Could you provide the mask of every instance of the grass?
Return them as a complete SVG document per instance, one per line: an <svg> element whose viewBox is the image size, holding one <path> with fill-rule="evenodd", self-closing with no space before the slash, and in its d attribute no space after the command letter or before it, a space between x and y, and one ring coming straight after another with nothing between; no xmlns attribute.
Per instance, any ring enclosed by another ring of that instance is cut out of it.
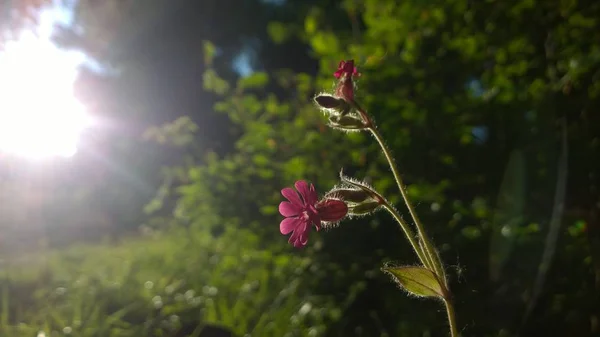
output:
<svg viewBox="0 0 600 337"><path fill-rule="evenodd" d="M77 246L36 255L20 261L10 261L0 280L1 311L0 318L0 336L68 335L77 336L198 336L206 326L220 326L238 336L319 336L325 329L327 308L316 308L319 299L304 291L299 276L308 266L307 258L286 254L274 254L268 249L262 249L256 236L249 232L239 230L229 231L217 238L203 232L179 229L168 233L129 239L118 245L97 245Z"/></svg>

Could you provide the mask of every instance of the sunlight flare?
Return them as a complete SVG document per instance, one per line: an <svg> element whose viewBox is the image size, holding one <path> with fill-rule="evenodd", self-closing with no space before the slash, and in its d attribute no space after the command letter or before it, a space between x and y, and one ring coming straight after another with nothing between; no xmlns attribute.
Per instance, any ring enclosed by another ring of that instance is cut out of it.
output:
<svg viewBox="0 0 600 337"><path fill-rule="evenodd" d="M59 49L50 39L51 25L43 19L37 32L24 31L17 40L7 42L4 49L0 54L0 152L30 158L56 157L54 156L69 157L76 154L81 133L89 126L91 121L83 105L73 96L73 85L77 76L79 66L85 62L85 54ZM43 15L41 19L50 18L52 16Z"/></svg>

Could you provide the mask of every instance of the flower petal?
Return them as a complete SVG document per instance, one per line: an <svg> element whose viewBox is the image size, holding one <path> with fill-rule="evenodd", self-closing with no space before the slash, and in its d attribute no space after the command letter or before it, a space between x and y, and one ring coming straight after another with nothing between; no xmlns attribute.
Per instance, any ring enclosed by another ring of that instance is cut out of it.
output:
<svg viewBox="0 0 600 337"><path fill-rule="evenodd" d="M309 211L308 214L309 218L309 222L313 224L318 232L321 228L321 218L317 210L313 207L310 208L315 211Z"/></svg>
<svg viewBox="0 0 600 337"><path fill-rule="evenodd" d="M338 65L338 69L337 70L334 74L334 75L336 78L340 78L343 74L344 73L344 69L345 61L343 60L341 60Z"/></svg>
<svg viewBox="0 0 600 337"><path fill-rule="evenodd" d="M281 190L281 194L286 198L294 205L299 207L303 207L305 205L304 204L297 192L294 189L290 188L285 188Z"/></svg>
<svg viewBox="0 0 600 337"><path fill-rule="evenodd" d="M291 236L289 237L288 242L291 244L295 246L295 244L297 240L300 235L300 231L298 230L294 230L296 231L293 231Z"/></svg>
<svg viewBox="0 0 600 337"><path fill-rule="evenodd" d="M309 191L309 204L311 205L315 205L318 201L318 195L315 188L313 184L310 184Z"/></svg>
<svg viewBox="0 0 600 337"><path fill-rule="evenodd" d="M352 75L356 70L357 72L357 68L355 67L354 60L348 60L344 65L344 70L348 75Z"/></svg>
<svg viewBox="0 0 600 337"><path fill-rule="evenodd" d="M297 226L294 230L288 241L290 243L295 247L301 247L305 245L307 241L309 230L310 232L310 227L307 221L303 221L302 219L298 219L300 220Z"/></svg>
<svg viewBox="0 0 600 337"><path fill-rule="evenodd" d="M308 231L306 232L301 233L297 241L296 242L296 247L302 247L306 245L308 241L309 232Z"/></svg>
<svg viewBox="0 0 600 337"><path fill-rule="evenodd" d="M333 222L339 221L347 215L348 208L345 202L339 200L333 199L326 199L317 204L317 210L320 217L322 221Z"/></svg>
<svg viewBox="0 0 600 337"><path fill-rule="evenodd" d="M282 220L280 224L280 230L281 234L286 235L290 233L296 229L300 224L301 226L301 219L296 217L290 217Z"/></svg>
<svg viewBox="0 0 600 337"><path fill-rule="evenodd" d="M295 183L295 186L298 191L302 197L305 206L308 205L312 205L316 204L317 200L317 194L314 188L314 186L309 187L308 183L306 181L300 180Z"/></svg>
<svg viewBox="0 0 600 337"><path fill-rule="evenodd" d="M306 233L302 233L297 235L292 242L291 240L290 243L296 248L301 248L307 245L309 233L307 231Z"/></svg>
<svg viewBox="0 0 600 337"><path fill-rule="evenodd" d="M339 79L346 75L345 79L351 79L353 75L354 76L359 77L360 75L357 68L354 63L354 60L343 60L339 63L337 71L334 74L335 77Z"/></svg>
<svg viewBox="0 0 600 337"><path fill-rule="evenodd" d="M299 215L302 211L302 207L296 205L286 201L282 201L279 205L279 210L280 214L286 217L293 217Z"/></svg>

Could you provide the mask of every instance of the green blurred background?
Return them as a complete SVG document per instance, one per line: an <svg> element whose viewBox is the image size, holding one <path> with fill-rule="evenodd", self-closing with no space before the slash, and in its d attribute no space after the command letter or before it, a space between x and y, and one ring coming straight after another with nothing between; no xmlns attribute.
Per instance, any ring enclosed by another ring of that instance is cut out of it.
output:
<svg viewBox="0 0 600 337"><path fill-rule="evenodd" d="M332 90L338 60L354 59L363 75L357 80L357 98L373 115L396 158L418 212L446 264L455 298L458 324L464 336L600 336L600 3L593 0L344 0L92 0L62 1L0 0L0 27L4 41L15 40L16 32L40 25L38 14L51 12L62 20L53 21L52 40L61 50L84 52L90 62L79 67L74 93L99 123L86 130L76 156L33 161L3 154L0 162L0 336L201 336L205 337L384 336L447 336L445 315L438 303L406 297L379 269L387 261L410 265L416 262L398 227L386 213L342 223L337 229L312 234L307 248L293 249L278 231L280 190L303 178L314 183L321 194L336 184L339 170L372 183L407 215L385 161L373 140L364 134L342 134L326 127L326 118L313 106L312 97L319 92ZM10 93L0 92L0 114L14 113L1 104Z"/></svg>

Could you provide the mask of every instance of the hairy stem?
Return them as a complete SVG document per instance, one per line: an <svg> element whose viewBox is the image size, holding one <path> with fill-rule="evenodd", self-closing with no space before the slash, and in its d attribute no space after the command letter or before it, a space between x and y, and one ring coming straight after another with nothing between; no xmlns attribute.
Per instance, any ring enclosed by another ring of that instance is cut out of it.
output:
<svg viewBox="0 0 600 337"><path fill-rule="evenodd" d="M455 316L454 307L450 299L444 299L444 302L447 314L451 337L459 337Z"/></svg>
<svg viewBox="0 0 600 337"><path fill-rule="evenodd" d="M419 258L424 266L428 267L437 274L445 293L443 299L445 305L450 332L450 337L459 337L455 316L454 307L451 300L451 295L447 287L445 272L438 254L434 247L425 233L423 226L407 194L407 190L394 160L389 149L385 144L381 135L375 126L369 115L355 102L351 102L360 115L366 128L370 131L380 146L389 165L402 196L417 229L417 234L421 241L422 245L418 245L415 239L410 235L411 231L407 224L390 204L386 202L384 206L398 222L404 231Z"/></svg>
<svg viewBox="0 0 600 337"><path fill-rule="evenodd" d="M421 241L419 246L424 253L425 257L427 260L429 264L428 266L430 270L436 271L435 270L435 264L430 255L426 252L424 247L422 241Z"/></svg>
<svg viewBox="0 0 600 337"><path fill-rule="evenodd" d="M391 154L388 148L385 144L381 135L373 125L369 125L369 129L372 134L379 144L387 160L406 205L417 229L417 232L423 243L424 250L433 264L433 268L436 273L444 283L446 282L445 277L445 273L442 267L435 249L431 243L425 232L421 222L417 215L413 205L410 201L406 191L406 187L399 173L399 171Z"/></svg>
<svg viewBox="0 0 600 337"><path fill-rule="evenodd" d="M374 137L380 146L393 174L394 178L417 229L417 233L422 242L424 251L432 265L432 269L438 276L441 280L446 285L445 271L435 249L431 243L425 232L421 222L407 194L406 187L399 173L399 171L388 147L384 143L383 138L377 129L370 116L356 101L352 101L351 103L358 112L364 124Z"/></svg>
<svg viewBox="0 0 600 337"><path fill-rule="evenodd" d="M431 269L432 267L430 260L427 257L423 250L421 250L414 236L410 227L401 217L398 213L396 209L391 206L386 200L383 205L383 206L392 216L398 223L409 241L413 249L417 255L421 263L426 267Z"/></svg>

